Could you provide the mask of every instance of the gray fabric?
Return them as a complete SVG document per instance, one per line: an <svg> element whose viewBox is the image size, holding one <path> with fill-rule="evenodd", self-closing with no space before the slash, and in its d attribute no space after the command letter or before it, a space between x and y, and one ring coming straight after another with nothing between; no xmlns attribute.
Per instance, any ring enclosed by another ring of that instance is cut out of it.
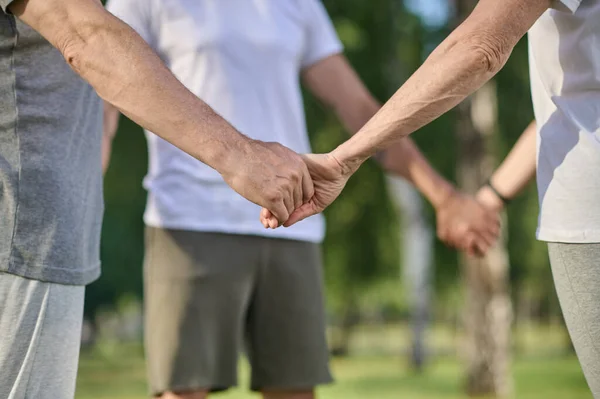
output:
<svg viewBox="0 0 600 399"><path fill-rule="evenodd" d="M42 282L0 272L0 330L2 338L0 342L0 399L69 399L74 397L83 315L84 287L63 285Z"/></svg>
<svg viewBox="0 0 600 399"><path fill-rule="evenodd" d="M318 385L330 382L325 326L320 248L313 243L255 236L147 228L145 275L146 353L151 391L154 396L168 391L224 390L236 384L238 360L244 341L252 369L251 389L309 390Z"/></svg>
<svg viewBox="0 0 600 399"><path fill-rule="evenodd" d="M556 288L565 320L574 346L587 381L595 398L600 399L600 244L575 244L549 243L548 245L553 274Z"/></svg>
<svg viewBox="0 0 600 399"><path fill-rule="evenodd" d="M75 74L66 63L60 53L31 28L12 16L0 10L0 271L49 282L80 285L89 283L99 276L99 239L102 215L102 183L100 153L102 121L101 102L91 87ZM8 4L7 0L0 0L2 5Z"/></svg>
<svg viewBox="0 0 600 399"><path fill-rule="evenodd" d="M12 0L0 0L0 8L2 11L7 12L7 7L14 1Z"/></svg>

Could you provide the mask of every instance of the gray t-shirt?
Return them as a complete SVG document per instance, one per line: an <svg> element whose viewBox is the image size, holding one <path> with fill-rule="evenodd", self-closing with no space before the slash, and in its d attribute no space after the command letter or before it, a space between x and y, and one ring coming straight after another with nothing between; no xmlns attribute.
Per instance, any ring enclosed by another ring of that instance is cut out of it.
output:
<svg viewBox="0 0 600 399"><path fill-rule="evenodd" d="M90 283L99 276L99 244L103 207L100 151L102 128L102 109L100 100L92 88L72 71L60 53L31 28L7 12L6 8L12 0L0 0L0 271L38 280L64 284L81 285Z"/></svg>

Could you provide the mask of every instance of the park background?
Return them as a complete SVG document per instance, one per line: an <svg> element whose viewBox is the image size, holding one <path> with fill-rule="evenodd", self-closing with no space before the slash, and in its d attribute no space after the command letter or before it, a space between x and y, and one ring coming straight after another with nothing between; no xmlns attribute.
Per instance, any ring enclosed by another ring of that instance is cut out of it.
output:
<svg viewBox="0 0 600 399"><path fill-rule="evenodd" d="M467 393L522 398L591 399L564 326L554 288L545 245L534 240L538 208L534 183L508 207L505 223L506 262L500 264L500 292L477 294L478 280L468 271L473 267L489 267L487 260L474 266L435 240L431 247L431 284L426 315L427 329L414 329L415 316L407 277L405 228L408 224L389 193L388 178L375 163L368 163L351 179L343 195L325 212L328 224L324 252L329 332L336 384L319 390L324 399L355 398L463 398ZM130 399L146 397L141 324L143 229L142 217L146 195L141 183L147 168L146 143L141 129L123 117L114 145L112 161L105 180L106 209L102 238L103 276L88 288L86 295L84 342L81 358L77 399ZM373 93L384 102L474 5L471 0L323 0L345 46L347 57ZM483 99L469 101L412 136L434 167L450 180L471 191L506 154L533 117L528 74L526 37L520 42L506 66L487 88ZM307 94L304 102L314 152L328 152L348 137L334 115ZM475 343L467 319L478 315L467 303L475 291L481 303L510 298L510 315L489 321L486 309L477 322L488 326L486 339ZM225 399L252 398L247 389L247 365L242 361L240 388L221 395ZM492 110L492 125L477 127L477 100ZM423 213L428 229L435 231L434 210L424 202ZM493 343L497 336L506 343ZM506 341L503 329L511 334Z"/></svg>

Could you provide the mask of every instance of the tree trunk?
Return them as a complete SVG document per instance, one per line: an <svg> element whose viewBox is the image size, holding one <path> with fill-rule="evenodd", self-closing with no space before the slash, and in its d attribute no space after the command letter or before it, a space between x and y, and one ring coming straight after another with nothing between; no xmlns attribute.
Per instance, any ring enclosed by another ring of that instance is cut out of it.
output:
<svg viewBox="0 0 600 399"><path fill-rule="evenodd" d="M422 371L426 358L426 332L429 322L431 295L432 275L433 237L422 208L422 200L418 192L405 180L394 176L387 176L388 187L401 218L401 232L400 255L402 268L401 273L407 295L411 317L411 328L412 336L410 364L413 369L418 372Z"/></svg>
<svg viewBox="0 0 600 399"><path fill-rule="evenodd" d="M464 312L464 319L466 336L465 351L467 366L467 393L472 396L486 395L496 397L508 397L512 392L512 383L510 375L510 332L512 313L509 293L508 266L508 256L505 244L505 238L501 237L498 243L485 258L479 259L462 256L462 269L466 293L466 302ZM458 178L462 189L469 193L475 193L493 171L494 160L491 151L485 151L490 145L497 127L497 117L496 90L494 82L490 82L458 107L458 128L457 132L459 144Z"/></svg>

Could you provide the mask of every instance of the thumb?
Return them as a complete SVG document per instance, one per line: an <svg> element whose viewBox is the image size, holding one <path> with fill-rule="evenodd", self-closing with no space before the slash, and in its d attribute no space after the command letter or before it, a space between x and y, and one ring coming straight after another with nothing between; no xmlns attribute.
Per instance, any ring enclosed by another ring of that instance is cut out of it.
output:
<svg viewBox="0 0 600 399"><path fill-rule="evenodd" d="M313 200L311 199L310 201L304 204L300 207L293 211L288 220L284 223L284 227L289 227L306 218L314 215L318 213L318 210L317 210Z"/></svg>

